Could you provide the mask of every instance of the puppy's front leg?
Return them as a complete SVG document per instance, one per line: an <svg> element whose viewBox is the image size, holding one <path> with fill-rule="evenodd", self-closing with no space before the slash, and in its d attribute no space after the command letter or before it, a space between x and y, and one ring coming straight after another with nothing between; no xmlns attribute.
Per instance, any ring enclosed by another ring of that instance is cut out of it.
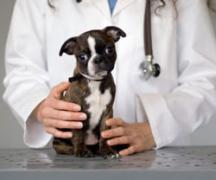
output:
<svg viewBox="0 0 216 180"><path fill-rule="evenodd" d="M73 136L72 141L74 148L74 155L78 157L82 157L83 155L82 151L83 151L85 145L84 142L84 132L81 130L73 130Z"/></svg>
<svg viewBox="0 0 216 180"><path fill-rule="evenodd" d="M100 135L99 148L101 154L105 159L109 157L114 158L119 158L119 155L117 151L110 146L108 146L107 141L106 139L105 139L101 136ZM106 125L105 121L108 119L113 117L113 111L111 108L111 110L104 114L104 116L102 118L100 126L100 132L104 131L105 130L109 129L110 128Z"/></svg>
<svg viewBox="0 0 216 180"><path fill-rule="evenodd" d="M81 130L73 130L73 136L72 141L74 148L74 155L77 157L92 157L93 155L91 151L87 148L85 144L85 140L86 132Z"/></svg>

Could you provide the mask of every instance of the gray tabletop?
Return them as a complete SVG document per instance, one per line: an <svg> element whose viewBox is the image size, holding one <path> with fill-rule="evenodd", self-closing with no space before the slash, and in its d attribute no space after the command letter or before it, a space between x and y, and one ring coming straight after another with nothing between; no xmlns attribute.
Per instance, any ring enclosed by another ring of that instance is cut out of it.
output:
<svg viewBox="0 0 216 180"><path fill-rule="evenodd" d="M0 180L8 179L12 180L27 179L45 179L49 180L62 179L77 179L75 180L84 179L105 180L120 179L150 179L159 180L167 179L165 180L173 179L177 180L188 179L195 179L197 180L207 178L210 180L216 180L216 147L173 147L171 148L167 148L155 151L151 151L119 159L104 159L100 157L90 158L76 158L72 156L56 155L52 149L39 150L21 149L10 149L0 150Z"/></svg>

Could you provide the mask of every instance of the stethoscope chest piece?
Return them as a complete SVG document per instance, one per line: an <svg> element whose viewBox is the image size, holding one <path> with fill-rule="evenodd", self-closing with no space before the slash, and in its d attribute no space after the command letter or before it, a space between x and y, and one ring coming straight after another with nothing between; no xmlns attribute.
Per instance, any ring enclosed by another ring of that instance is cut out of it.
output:
<svg viewBox="0 0 216 180"><path fill-rule="evenodd" d="M152 76L156 78L157 77L160 75L161 70L160 65L156 63L154 65L151 59L150 61L148 57L147 60L143 61L140 65L141 74L141 78L145 79L146 80L150 79L151 76L152 78Z"/></svg>
<svg viewBox="0 0 216 180"><path fill-rule="evenodd" d="M161 69L159 64L155 63L154 65L153 63L153 75L154 77L158 77L160 74L160 70L161 72L160 68Z"/></svg>

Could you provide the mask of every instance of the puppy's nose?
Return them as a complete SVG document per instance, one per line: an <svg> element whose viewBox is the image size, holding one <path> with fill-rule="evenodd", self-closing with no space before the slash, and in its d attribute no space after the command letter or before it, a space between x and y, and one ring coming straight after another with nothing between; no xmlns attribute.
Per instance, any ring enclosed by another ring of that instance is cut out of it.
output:
<svg viewBox="0 0 216 180"><path fill-rule="evenodd" d="M102 60L102 58L98 57L97 56L94 60L95 65L96 64L99 64Z"/></svg>

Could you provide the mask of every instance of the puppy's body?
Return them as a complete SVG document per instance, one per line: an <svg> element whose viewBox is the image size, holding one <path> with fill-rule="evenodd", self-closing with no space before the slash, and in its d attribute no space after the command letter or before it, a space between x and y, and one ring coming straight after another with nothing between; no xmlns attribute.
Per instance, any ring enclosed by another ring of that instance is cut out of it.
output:
<svg viewBox="0 0 216 180"><path fill-rule="evenodd" d="M78 104L82 107L81 111L87 113L87 120L83 122L83 128L80 130L73 130L74 135L71 141L66 140L57 138L55 138L53 143L55 148L59 154L74 154L78 156L91 156L95 153L89 151L86 147L86 145L93 145L97 146L99 143L101 148L105 142L102 141L100 142L100 132L106 129L105 125L103 126L105 120L113 116L113 112L112 108L114 100L115 94L115 88L113 80L111 73L107 78L102 81L90 81L83 77L80 77L80 79L72 82L68 90L64 96L63 95L63 100L71 102ZM82 144L78 145L79 149L73 149L75 143L82 142ZM100 152L100 154L106 155L106 152ZM85 152L81 150L86 149ZM78 133L76 132L81 131Z"/></svg>
<svg viewBox="0 0 216 180"><path fill-rule="evenodd" d="M122 32L123 36L126 36L119 28L113 27L109 27L102 31L96 30L87 32L75 39L73 38L66 41L61 50L60 55L64 52L68 54L75 54L77 61L77 65L74 73L74 77L70 79L71 84L70 87L63 96L63 100L75 103L81 106L81 111L87 113L87 120L83 122L83 128L79 130L72 130L73 134L72 139L66 139L54 138L53 145L57 153L62 154L74 154L80 157L88 157L92 156L97 152L106 157L109 155L117 155L117 153L114 149L107 145L105 140L101 137L100 133L108 128L106 127L105 120L113 117L113 112L112 108L115 96L115 86L111 72L114 67L114 65L116 58L116 54L114 44L120 37ZM95 146L96 151L93 152L89 147ZM107 34L111 32L111 36Z"/></svg>

